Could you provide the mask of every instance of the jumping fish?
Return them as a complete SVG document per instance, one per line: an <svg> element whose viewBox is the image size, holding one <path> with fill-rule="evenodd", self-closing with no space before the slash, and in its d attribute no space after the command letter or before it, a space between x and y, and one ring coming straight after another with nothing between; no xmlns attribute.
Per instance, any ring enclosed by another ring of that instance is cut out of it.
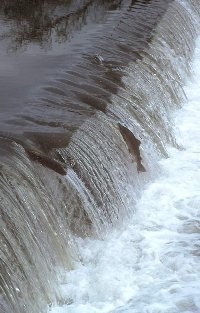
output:
<svg viewBox="0 0 200 313"><path fill-rule="evenodd" d="M139 149L141 142L142 141L138 140L128 128L119 123L118 124L119 130L127 146L129 151L133 158L133 162L136 162L137 166L137 171L140 172L146 172L146 170L141 161L142 161L142 159L140 153L140 149Z"/></svg>

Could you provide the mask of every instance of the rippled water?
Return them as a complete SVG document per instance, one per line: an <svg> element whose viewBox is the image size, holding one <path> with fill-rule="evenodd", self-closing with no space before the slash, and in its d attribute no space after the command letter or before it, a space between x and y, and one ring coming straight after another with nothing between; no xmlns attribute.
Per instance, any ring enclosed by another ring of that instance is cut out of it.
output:
<svg viewBox="0 0 200 313"><path fill-rule="evenodd" d="M104 111L109 102L109 98L122 83L120 78L122 74L120 68L138 57L138 52L146 46L151 36L153 28L169 1L165 5L164 1L90 1L86 0L78 1L61 1L57 4L51 1L4 1L0 6L0 35L1 41L0 56L1 60L0 89L1 95L0 128L1 132L6 132L12 136L18 134L23 141L28 138L38 145L38 141L43 141L42 134L48 132L55 133L61 133L61 142L63 132L69 137L73 131L98 109ZM55 143L50 143L50 148L54 147Z"/></svg>

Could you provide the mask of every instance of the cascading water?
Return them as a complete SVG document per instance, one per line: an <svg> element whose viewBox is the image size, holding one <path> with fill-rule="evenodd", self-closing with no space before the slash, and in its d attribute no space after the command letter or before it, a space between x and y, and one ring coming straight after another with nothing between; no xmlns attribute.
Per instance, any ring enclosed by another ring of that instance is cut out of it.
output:
<svg viewBox="0 0 200 313"><path fill-rule="evenodd" d="M98 17L104 24L93 25L93 29L87 29L87 18L96 6L90 1L80 1L80 9L74 13L73 1L69 2L70 19L78 23L88 35L86 41L94 40L95 45L82 52L82 47L78 47L78 57L71 66L67 58L61 57L67 68L59 71L55 79L43 85L38 97L33 97L29 107L25 107L22 114L18 114L4 124L0 139L1 143L0 183L1 187L0 254L0 311L8 313L71 312L75 313L164 312L196 312L200 311L199 274L199 208L198 111L200 74L198 58L200 45L198 41L194 62L191 69L191 62L200 27L200 8L198 0L171 1L113 1L112 6L103 2L102 6L114 13ZM72 52L77 46L78 35L71 38ZM184 87L187 78L192 73L194 80ZM174 120L179 129L181 136L174 131ZM107 36L99 35L104 29L102 25L107 29ZM60 15L53 25L64 20ZM10 132L9 125L14 125L15 133ZM68 36L78 29L71 27ZM113 32L113 23L117 31ZM184 108L175 113L184 104ZM56 12L63 12L60 7Z"/></svg>
<svg viewBox="0 0 200 313"><path fill-rule="evenodd" d="M126 226L108 235L105 241L89 239L77 239L82 260L76 264L74 270L65 273L61 287L65 298L70 303L61 307L55 307L49 311L54 313L105 312L109 313L168 312L178 313L183 312L200 312L200 274L199 259L200 229L199 214L200 192L199 181L200 177L199 146L200 90L200 37L196 44L196 50L194 60L192 64L192 79L188 81L184 90L188 99L180 111L172 116L177 126L176 137L182 149L167 147L169 158L159 161L160 174L153 183L147 185L136 205L136 211Z"/></svg>

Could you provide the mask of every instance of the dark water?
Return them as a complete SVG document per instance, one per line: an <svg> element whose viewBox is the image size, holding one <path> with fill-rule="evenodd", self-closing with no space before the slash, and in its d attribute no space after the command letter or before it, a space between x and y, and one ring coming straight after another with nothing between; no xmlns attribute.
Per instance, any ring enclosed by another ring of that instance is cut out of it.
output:
<svg viewBox="0 0 200 313"><path fill-rule="evenodd" d="M59 132L60 145L65 147L75 129L98 110L105 112L111 95L124 86L121 80L123 69L129 62L138 59L140 51L146 47L152 35L153 29L166 7L169 1L19 1L4 1L1 5L1 31L0 36L1 40L0 55L1 59L0 84L1 101L0 122L0 130L2 134L6 133L12 137L17 135L24 141L28 139L41 146L45 138L50 136L45 133L50 133L56 137L55 141L50 139L44 148L49 150L57 146Z"/></svg>
<svg viewBox="0 0 200 313"><path fill-rule="evenodd" d="M177 57L183 57L183 71L187 72L185 60L189 59L193 46L192 39L195 35L195 28L183 8L178 6L171 10L167 19L163 21L162 36L151 46L156 28L172 1L160 0L145 1L117 0L104 1L86 0L73 1L56 0L3 0L0 4L0 182L1 189L0 200L0 267L0 311L8 313L36 313L45 311L46 306L52 303L64 301L57 290L59 279L59 270L72 268L74 260L79 258L73 236L96 236L103 238L109 227L116 225L121 217L126 215L127 200L134 204L143 176L155 170L151 165L153 156L166 155L164 144L169 142L176 144L170 132L168 112L174 104L178 106L182 95L182 82L180 73L175 71L165 60L156 47L166 37L169 44L167 48L176 51ZM187 40L181 35L178 42L173 39L173 33L183 30L176 28L177 23L188 28L191 35ZM130 184L135 188L135 194L129 191ZM164 66L173 79L164 74Z"/></svg>

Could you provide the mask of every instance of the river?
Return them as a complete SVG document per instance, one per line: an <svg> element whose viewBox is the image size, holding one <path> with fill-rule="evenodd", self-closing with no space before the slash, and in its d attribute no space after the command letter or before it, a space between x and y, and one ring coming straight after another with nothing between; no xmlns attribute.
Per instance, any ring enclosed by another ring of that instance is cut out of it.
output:
<svg viewBox="0 0 200 313"><path fill-rule="evenodd" d="M30 1L4 0L0 5L0 187L0 313L181 313L200 313L200 268L199 261L200 227L199 214L200 192L199 181L200 171L199 152L200 78L200 4L198 0L153 1L136 1L42 0Z"/></svg>

